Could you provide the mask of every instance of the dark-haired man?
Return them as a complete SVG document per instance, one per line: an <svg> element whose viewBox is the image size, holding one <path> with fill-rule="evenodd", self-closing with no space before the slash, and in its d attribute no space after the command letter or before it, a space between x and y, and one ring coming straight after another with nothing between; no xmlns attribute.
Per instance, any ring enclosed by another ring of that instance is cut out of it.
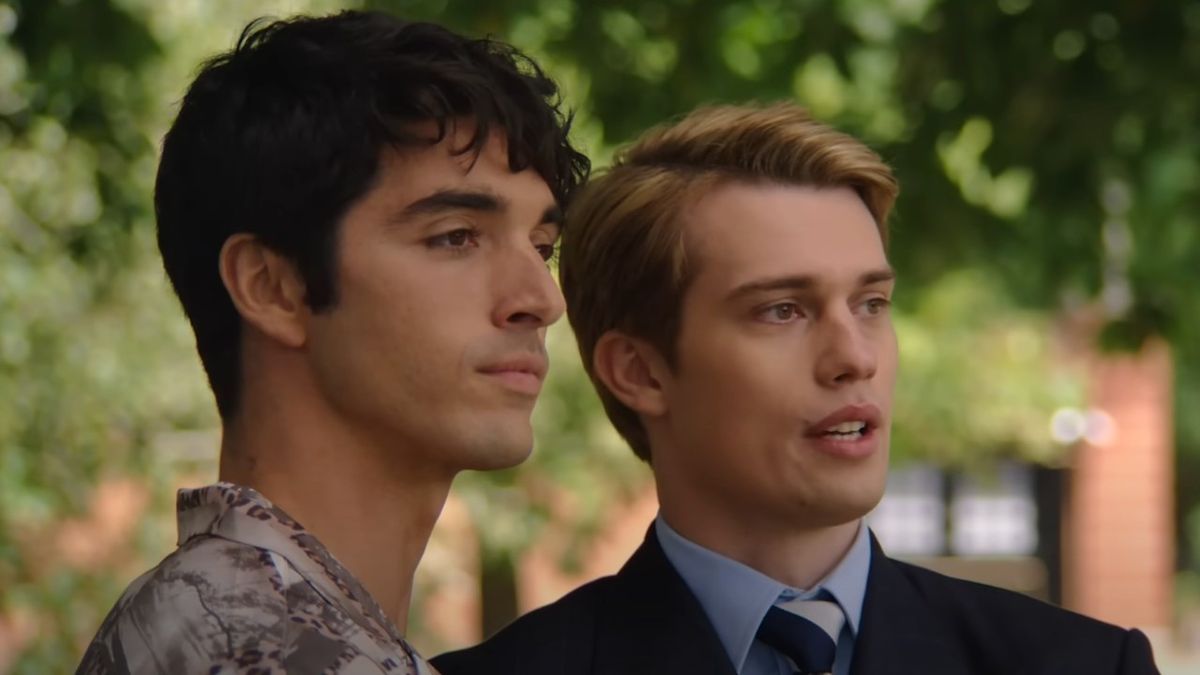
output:
<svg viewBox="0 0 1200 675"><path fill-rule="evenodd" d="M545 265L558 239L561 208L589 165L567 140L569 120L558 108L556 86L530 61L508 45L464 38L432 24L410 23L378 13L347 12L333 16L251 24L234 50L208 62L191 87L164 144L155 193L159 243L167 272L187 314L223 421L219 484L179 493L179 549L129 587L102 626L79 667L81 672L215 673L220 672L427 673L428 667L403 639L413 575L456 472L516 465L532 448L529 416L547 367L543 332L563 311L562 297Z"/></svg>

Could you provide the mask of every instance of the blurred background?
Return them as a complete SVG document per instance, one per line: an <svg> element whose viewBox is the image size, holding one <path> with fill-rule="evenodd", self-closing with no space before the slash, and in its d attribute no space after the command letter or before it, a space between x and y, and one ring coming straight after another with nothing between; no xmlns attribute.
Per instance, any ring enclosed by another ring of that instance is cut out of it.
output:
<svg viewBox="0 0 1200 675"><path fill-rule="evenodd" d="M897 314L902 360L888 495L869 520L891 553L955 574L1013 588L1106 620L1148 631L1165 673L1197 672L1200 638L1200 1L650 0L623 3L582 0L400 1L0 0L0 673L69 673L109 607L131 579L173 549L175 488L215 480L218 422L186 322L167 285L154 244L151 192L159 142L201 60L230 46L251 18L369 6L511 41L537 58L560 82L576 116L575 139L604 167L615 148L649 126L706 102L791 99L870 143L894 166L904 187L893 226L891 257L900 274ZM461 476L419 571L410 638L427 655L475 642L516 615L553 599L582 581L615 571L640 540L656 509L648 472L611 430L585 377L565 321L550 332L553 372L535 415L538 440L533 459L515 471Z"/></svg>

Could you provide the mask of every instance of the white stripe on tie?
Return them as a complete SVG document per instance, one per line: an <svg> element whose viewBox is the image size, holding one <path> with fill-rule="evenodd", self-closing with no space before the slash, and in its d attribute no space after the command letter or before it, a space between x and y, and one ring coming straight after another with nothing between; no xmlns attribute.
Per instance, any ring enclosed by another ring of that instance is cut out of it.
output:
<svg viewBox="0 0 1200 675"><path fill-rule="evenodd" d="M836 644L845 618L840 606L833 602L822 600L791 600L772 606L766 613L756 635L757 639L778 652L789 660L797 675L818 675L831 673L836 655Z"/></svg>
<svg viewBox="0 0 1200 675"><path fill-rule="evenodd" d="M774 605L807 619L822 628L836 644L843 625L845 621L845 615L841 608L836 602L821 600L804 600L795 599Z"/></svg>

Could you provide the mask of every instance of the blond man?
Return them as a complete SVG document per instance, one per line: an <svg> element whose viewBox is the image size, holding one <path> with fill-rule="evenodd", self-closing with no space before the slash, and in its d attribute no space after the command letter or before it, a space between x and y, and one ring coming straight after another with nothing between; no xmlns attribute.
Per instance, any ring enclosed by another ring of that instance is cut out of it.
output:
<svg viewBox="0 0 1200 675"><path fill-rule="evenodd" d="M643 544L618 574L589 584L520 619L484 644L434 660L445 675L488 672L528 675L788 675L795 673L960 675L967 673L1156 673L1145 636L1082 617L1020 595L943 576L887 558L862 520L883 495L898 347L889 312L895 277L886 257L887 219L899 188L889 168L864 144L813 120L797 105L700 109L675 124L652 130L621 154L612 168L589 184L570 211L561 262L562 285L585 365L615 426L654 473L661 509Z"/></svg>

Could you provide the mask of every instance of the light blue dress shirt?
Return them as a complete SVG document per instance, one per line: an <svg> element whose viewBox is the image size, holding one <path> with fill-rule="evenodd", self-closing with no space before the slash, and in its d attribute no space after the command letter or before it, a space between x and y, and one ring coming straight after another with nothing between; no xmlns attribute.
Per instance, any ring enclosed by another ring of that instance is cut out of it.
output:
<svg viewBox="0 0 1200 675"><path fill-rule="evenodd" d="M868 528L861 522L856 537L849 551L824 580L810 590L789 587L741 563L698 545L673 530L659 514L655 522L655 532L664 553L698 600L715 630L738 675L791 675L791 668L785 657L754 638L767 610L779 600L813 599L823 590L833 597L846 615L846 620L838 640L833 675L848 675L855 640L858 633L870 565L871 549Z"/></svg>

